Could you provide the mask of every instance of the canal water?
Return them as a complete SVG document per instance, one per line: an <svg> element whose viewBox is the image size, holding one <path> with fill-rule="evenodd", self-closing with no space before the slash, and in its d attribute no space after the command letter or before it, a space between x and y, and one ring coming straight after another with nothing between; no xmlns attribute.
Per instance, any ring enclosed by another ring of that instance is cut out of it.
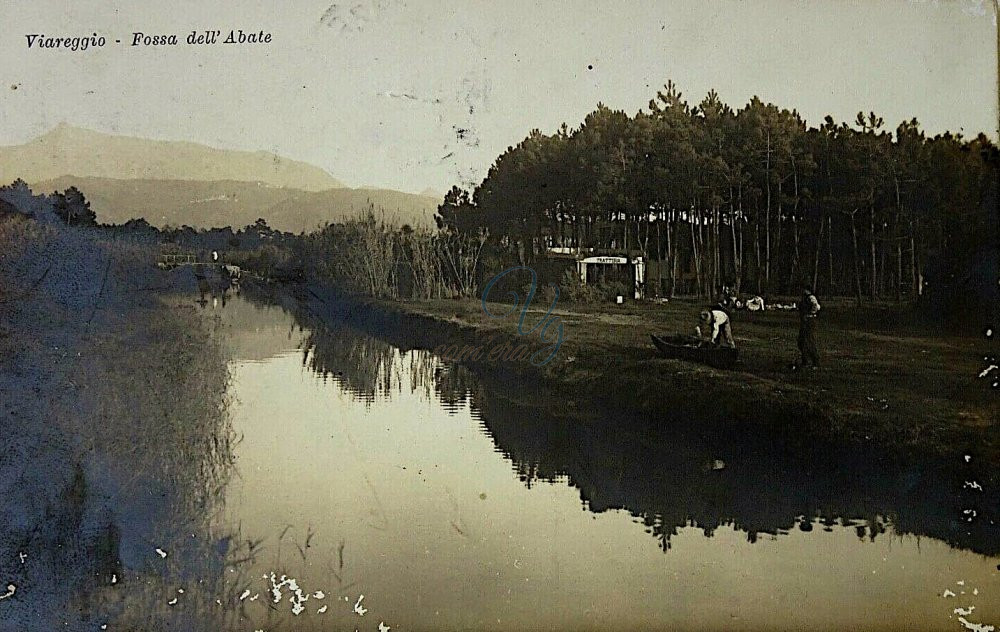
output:
<svg viewBox="0 0 1000 632"><path fill-rule="evenodd" d="M755 630L759 629L958 630L979 624L1000 624L1000 548L985 492L966 485L961 463L909 468L888 464L871 455L794 454L775 441L734 430L699 427L697 420L621 420L611 413L569 417L560 405L498 383L487 383L422 351L402 351L365 333L235 296L211 307L230 355L232 424L240 440L220 522L244 539L257 542L241 598L248 630L379 630L488 630Z"/></svg>

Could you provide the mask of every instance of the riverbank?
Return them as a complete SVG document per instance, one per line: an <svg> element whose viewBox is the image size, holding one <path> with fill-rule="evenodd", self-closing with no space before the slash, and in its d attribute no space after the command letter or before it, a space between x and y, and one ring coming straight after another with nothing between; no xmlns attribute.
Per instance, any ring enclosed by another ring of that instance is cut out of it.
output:
<svg viewBox="0 0 1000 632"><path fill-rule="evenodd" d="M0 219L0 412L4 426L3 455L0 461L0 516L5 526L0 542L4 576L0 580L14 592L0 604L4 630L89 630L120 625L133 629L213 629L230 611L214 607L225 552L216 550L209 518L231 460L225 390L228 380L225 359L194 306L194 276L156 270L154 251L95 230L71 229L16 217ZM210 570L199 578L209 590L177 592L196 569ZM183 610L167 604L177 595L188 602Z"/></svg>
<svg viewBox="0 0 1000 632"><path fill-rule="evenodd" d="M679 299L668 303L594 307L560 306L552 313L560 318L566 339L550 362L538 367L524 359L508 360L503 353L460 361L472 370L504 381L512 393L544 393L554 413L578 414L603 409L627 414L662 432L679 420L732 422L749 430L767 430L791 447L815 448L824 444L864 446L889 459L912 461L930 458L979 463L984 472L1000 460L1000 417L993 376L978 377L989 365L983 357L996 355L996 339L950 336L921 326L892 305L864 311L845 303L826 301L818 336L825 366L818 370L794 371L790 368L796 357L797 317L793 311L741 312L734 314L733 325L742 363L731 371L656 356L648 334L690 331L703 304ZM503 318L488 318L478 300L437 300L400 303L351 298L317 287L296 286L289 289L299 301L326 318L340 319L404 347L439 349L530 345L532 352L546 346L536 335L518 335L518 311ZM541 306L527 310L524 330L530 330L546 313ZM498 304L490 310L501 315L508 309Z"/></svg>

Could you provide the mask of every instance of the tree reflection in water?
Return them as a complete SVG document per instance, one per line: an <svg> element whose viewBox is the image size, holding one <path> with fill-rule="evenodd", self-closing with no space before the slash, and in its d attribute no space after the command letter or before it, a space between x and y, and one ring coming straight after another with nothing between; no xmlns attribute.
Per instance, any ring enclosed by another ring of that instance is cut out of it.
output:
<svg viewBox="0 0 1000 632"><path fill-rule="evenodd" d="M403 372L401 362L401 356L395 348L390 345L368 337L360 336L344 328L317 327L307 335L303 344L303 364L326 380L331 379L337 382L344 391L361 400L371 402L378 398L387 397L401 389Z"/></svg>
<svg viewBox="0 0 1000 632"><path fill-rule="evenodd" d="M514 393L499 380L482 380L465 367L441 361L425 350L400 351L397 347L342 325L317 326L304 343L304 362L318 374L335 379L343 390L368 403L406 389L437 399L450 412L469 407L498 452L510 461L517 476L529 487L538 481L564 482L580 490L582 507L597 514L613 508L629 511L668 551L672 537L685 527L697 527L709 538L721 525L744 531L752 543L763 535L779 536L795 528L804 531L853 526L859 538L873 539L888 532L934 537L960 548L991 555L1000 554L1000 541L993 521L998 514L998 499L963 489L962 464L925 462L918 465L898 463L872 451L821 446L811 450L792 449L776 439L739 428L684 419L635 420L602 413L588 419L522 403L528 394L522 389ZM979 519L971 523L962 519L962 508L976 506Z"/></svg>
<svg viewBox="0 0 1000 632"><path fill-rule="evenodd" d="M510 459L519 475L529 486L533 480L565 480L580 490L583 505L592 512L623 508L641 521L666 551L681 528L697 525L709 538L720 525L744 531L752 543L762 535L779 535L795 528L805 531L853 525L859 537L872 539L888 531L937 538L957 547L991 555L1000 553L1000 535L997 531L998 499L963 489L964 474L956 464L926 462L919 465L898 464L873 452L823 446L807 453L790 450L775 438L723 425L699 425L696 420L649 420L648 424L606 416L591 422L555 418L494 395L485 394L472 402L498 450ZM962 520L964 508L976 505L979 519L972 522Z"/></svg>

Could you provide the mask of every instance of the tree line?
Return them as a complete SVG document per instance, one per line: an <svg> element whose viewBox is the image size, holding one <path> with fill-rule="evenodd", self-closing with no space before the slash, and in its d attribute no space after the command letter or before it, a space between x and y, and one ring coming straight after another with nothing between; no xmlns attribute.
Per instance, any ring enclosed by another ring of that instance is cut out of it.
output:
<svg viewBox="0 0 1000 632"><path fill-rule="evenodd" d="M355 292L383 298L475 296L486 278L514 264L535 266L544 283L557 282L568 299L581 292L566 261L550 266L556 255L627 254L647 260L646 296L714 296L725 286L737 293L788 294L808 284L821 294L854 296L857 300L922 299L954 311L964 306L998 305L998 149L983 133L971 139L948 132L929 137L914 118L890 130L876 113L859 114L850 125L827 116L819 126L809 126L797 112L755 99L735 111L712 90L696 105L689 104L671 81L633 117L600 104L574 129L565 124L552 135L533 130L522 141L499 155L481 183L470 191L454 186L437 209L437 230L395 226L379 217L377 209L299 236L272 230L263 219L242 229L155 228L140 218L114 229L182 247L227 251L226 257L269 276L319 279ZM0 197L21 207L44 206L69 226L96 226L95 213L77 188L36 197L21 180L0 190Z"/></svg>
<svg viewBox="0 0 1000 632"><path fill-rule="evenodd" d="M296 235L271 228L263 217L238 230L232 227L196 228L186 225L156 227L140 216L121 224L100 224L83 193L74 187L50 194L35 194L23 180L19 179L12 184L0 187L0 217L9 214L31 217L41 222L102 231L110 236L123 237L133 243L153 246L162 252L188 252L203 260L211 260L213 250L220 255L220 263L234 264L260 277L281 281L316 281L330 284L348 292L386 299L472 297L477 290L483 266L479 261L488 237L485 233L461 234L448 228L437 230L393 224L373 204L364 212L340 222L324 225L311 232Z"/></svg>
<svg viewBox="0 0 1000 632"><path fill-rule="evenodd" d="M56 191L48 195L35 195L23 179L18 178L9 185L0 186L0 198L10 204L13 209L25 209L21 212L36 211L43 208L50 210L54 216L62 223L68 226L74 226L93 227L98 225L95 211L91 209L91 204L77 187L71 186L62 192Z"/></svg>
<svg viewBox="0 0 1000 632"><path fill-rule="evenodd" d="M499 156L482 182L471 191L454 187L438 210L438 226L469 234L490 233L493 247L520 264L537 261L556 247L569 252L628 252L654 262L646 293L670 296L681 293L711 295L726 285L738 292L777 293L797 291L804 282L823 292L872 299L917 297L932 283L962 283L982 261L996 261L998 148L982 133L970 140L949 132L929 137L914 118L889 131L876 113L861 114L849 125L827 116L819 126L809 126L798 113L755 98L736 111L711 91L695 106L669 81L644 110L632 116L599 104L576 129L564 125L550 136L537 130Z"/></svg>
<svg viewBox="0 0 1000 632"><path fill-rule="evenodd" d="M372 207L366 213L340 223L331 224L301 237L297 255L303 266L305 275L328 282L353 292L387 299L473 297L477 291L484 267L482 259L489 235L484 231L467 231L463 233L446 227L436 231L421 227L397 226L387 221Z"/></svg>

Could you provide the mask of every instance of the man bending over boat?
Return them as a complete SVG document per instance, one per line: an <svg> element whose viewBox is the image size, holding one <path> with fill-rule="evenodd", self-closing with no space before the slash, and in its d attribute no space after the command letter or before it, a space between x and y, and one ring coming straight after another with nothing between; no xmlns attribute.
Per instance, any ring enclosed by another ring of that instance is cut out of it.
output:
<svg viewBox="0 0 1000 632"><path fill-rule="evenodd" d="M700 341L723 346L730 348L735 348L735 344L732 333L730 321L728 315L724 311L716 309L705 310L700 313L699 324L696 328L696 334Z"/></svg>

